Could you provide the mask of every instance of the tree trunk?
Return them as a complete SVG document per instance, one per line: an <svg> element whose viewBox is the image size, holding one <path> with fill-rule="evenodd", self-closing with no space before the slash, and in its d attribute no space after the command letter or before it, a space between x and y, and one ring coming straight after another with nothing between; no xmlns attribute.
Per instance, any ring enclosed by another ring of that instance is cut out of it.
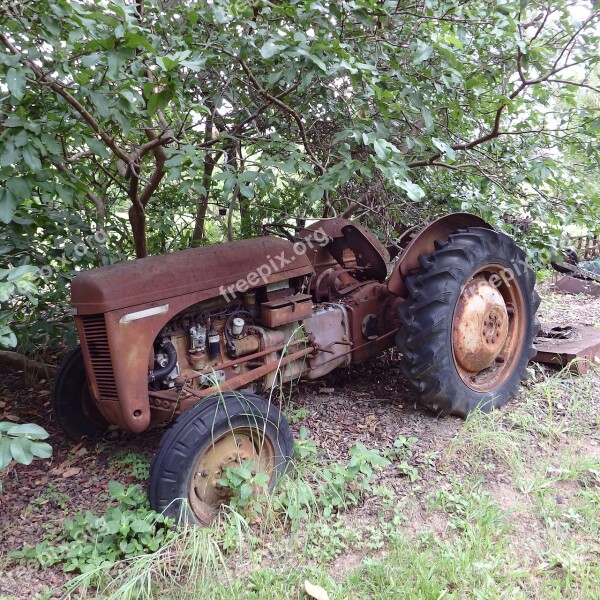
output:
<svg viewBox="0 0 600 600"><path fill-rule="evenodd" d="M129 209L129 217L135 246L136 258L143 258L148 256L146 226L146 217L144 208L141 206L132 205Z"/></svg>
<svg viewBox="0 0 600 600"><path fill-rule="evenodd" d="M207 153L204 162L204 171L202 184L205 191L199 198L193 235L191 242L191 247L197 247L202 245L205 240L205 225L209 196L209 192L212 179L212 174L216 163L212 155Z"/></svg>

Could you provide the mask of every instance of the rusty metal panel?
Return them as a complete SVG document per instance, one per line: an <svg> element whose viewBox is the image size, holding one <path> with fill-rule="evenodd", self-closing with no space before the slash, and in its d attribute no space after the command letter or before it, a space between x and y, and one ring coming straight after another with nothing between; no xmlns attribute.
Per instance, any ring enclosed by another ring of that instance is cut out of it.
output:
<svg viewBox="0 0 600 600"><path fill-rule="evenodd" d="M587 280L580 279L570 276L565 276L556 283L556 288L566 293L577 294L585 294L597 297L600 297L600 284Z"/></svg>
<svg viewBox="0 0 600 600"><path fill-rule="evenodd" d="M355 222L342 218L332 218L318 221L300 232L301 237L309 238L317 231L323 232L333 240L316 254L315 269L318 273L318 264L326 262L328 253L335 258L335 263L343 268L351 269L358 267L356 275L360 274L361 279L375 279L383 282L387 275L387 264L390 259L389 252L372 232Z"/></svg>
<svg viewBox="0 0 600 600"><path fill-rule="evenodd" d="M77 314L96 314L199 292L213 288L221 289L221 293L226 293L229 285L232 289L229 295L233 295L235 284L242 284L236 288L241 291L278 281L312 273L312 265L306 254L295 250L295 246L289 241L273 237L261 237L252 239L192 249L120 263L87 271L76 276L72 283L72 306L77 310Z"/></svg>
<svg viewBox="0 0 600 600"><path fill-rule="evenodd" d="M600 365L600 329L587 325L561 325L554 323L542 325L540 332L533 342L537 352L534 361L564 367L572 361L571 370L580 374L585 374L589 369L590 364Z"/></svg>
<svg viewBox="0 0 600 600"><path fill-rule="evenodd" d="M270 301L261 303L261 320L264 326L272 328L285 324L303 319L311 316L313 307L311 295L306 294L298 294Z"/></svg>
<svg viewBox="0 0 600 600"><path fill-rule="evenodd" d="M432 222L423 228L410 242L402 253L397 264L388 281L388 287L391 293L404 297L406 293L404 280L411 272L421 268L419 261L419 256L432 252L435 248L435 240L446 240L450 234L462 228L469 227L478 227L493 229L487 222L475 215L460 212L444 216Z"/></svg>

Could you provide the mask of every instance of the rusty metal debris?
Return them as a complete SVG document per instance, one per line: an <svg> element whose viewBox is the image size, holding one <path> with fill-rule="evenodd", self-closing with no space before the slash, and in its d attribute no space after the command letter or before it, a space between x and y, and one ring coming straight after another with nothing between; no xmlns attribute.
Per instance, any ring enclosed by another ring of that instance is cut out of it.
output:
<svg viewBox="0 0 600 600"><path fill-rule="evenodd" d="M572 371L582 375L587 373L591 364L600 365L600 329L587 325L572 324L568 325L550 324L543 324L540 332L533 342L537 352L534 361L562 367L569 365Z"/></svg>
<svg viewBox="0 0 600 600"><path fill-rule="evenodd" d="M556 288L566 293L575 294L585 294L600 298L600 284L593 281L581 279L570 276L565 276L558 281L555 285Z"/></svg>

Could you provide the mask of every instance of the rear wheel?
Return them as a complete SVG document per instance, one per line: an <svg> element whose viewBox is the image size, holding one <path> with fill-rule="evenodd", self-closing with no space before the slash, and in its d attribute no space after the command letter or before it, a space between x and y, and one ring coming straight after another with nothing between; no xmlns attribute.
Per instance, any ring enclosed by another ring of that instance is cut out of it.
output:
<svg viewBox="0 0 600 600"><path fill-rule="evenodd" d="M52 393L52 408L57 421L68 437L77 442L85 438L94 438L102 434L108 428L108 423L99 411L94 402L90 392L85 371L83 356L81 349L78 345L67 357L62 364L55 378Z"/></svg>
<svg viewBox="0 0 600 600"><path fill-rule="evenodd" d="M238 392L231 392L208 397L195 407L183 413L163 438L151 465L149 485L149 498L152 509L177 519L183 517L194 523L206 525L213 520L222 505L227 503L233 491L220 483L228 467L236 467L251 460L253 474L260 472L269 474L269 489L273 488L277 480L282 476L293 453L293 438L284 416L269 402L257 395Z"/></svg>
<svg viewBox="0 0 600 600"><path fill-rule="evenodd" d="M403 326L397 337L398 346L403 355L402 369L405 375L418 390L421 402L438 413L465 416L477 407L486 410L504 405L509 398L516 396L520 382L527 377L526 369L529 359L535 355L533 341L540 327L535 314L540 299L534 289L535 276L526 263L524 252L507 235L483 228L470 228L450 235L447 242L436 242L434 252L420 257L421 270L406 279L408 298L399 306L399 315Z"/></svg>

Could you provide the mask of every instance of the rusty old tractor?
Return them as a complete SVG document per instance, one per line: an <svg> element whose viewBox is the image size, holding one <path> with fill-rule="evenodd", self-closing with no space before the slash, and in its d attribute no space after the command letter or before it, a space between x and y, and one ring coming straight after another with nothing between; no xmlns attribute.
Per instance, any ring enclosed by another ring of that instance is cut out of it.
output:
<svg viewBox="0 0 600 600"><path fill-rule="evenodd" d="M516 394L534 352L532 342L539 328L535 315L539 300L534 288L534 275L516 243L475 216L459 212L434 221L419 231L409 230L398 242L398 257L393 265L388 251L372 233L356 223L341 218L325 219L303 228L278 228L272 235L145 258L82 272L72 282L72 306L81 345L68 356L56 377L52 405L59 425L75 440L96 436L112 424L140 433L155 423L175 421L165 434L151 464L149 495L152 508L199 523L208 523L230 496L221 479L226 468L251 460L252 470L268 473L272 486L284 472L292 456L293 440L286 419L276 406L274 390L290 380L321 378L333 370L368 360L397 344L406 378L414 385L419 401L438 415L467 415L471 410L499 407Z"/></svg>

